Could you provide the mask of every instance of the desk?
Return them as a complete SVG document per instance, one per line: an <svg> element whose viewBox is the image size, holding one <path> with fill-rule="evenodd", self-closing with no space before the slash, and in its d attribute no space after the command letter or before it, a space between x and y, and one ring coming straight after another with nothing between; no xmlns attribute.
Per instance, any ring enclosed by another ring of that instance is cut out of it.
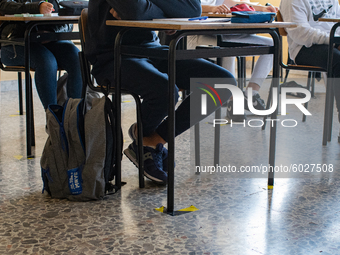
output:
<svg viewBox="0 0 340 255"><path fill-rule="evenodd" d="M79 39L79 32L56 33L52 33L36 34L32 33L33 28L38 25L49 25L70 24L74 24L78 22L79 16L61 16L39 17L14 17L14 15L9 16L0 16L0 22L4 23L0 26L4 26L9 23L18 22L24 22L28 24L25 33L24 41L23 41L25 48L25 81L26 103L26 139L27 157L31 157L34 156L32 152L32 146L35 146L34 130L33 115L33 110L32 99L32 85L30 81L30 42L36 42L50 40L50 41Z"/></svg>
<svg viewBox="0 0 340 255"><path fill-rule="evenodd" d="M295 27L296 23L287 23L287 22L246 24L236 23L208 23L188 22L154 21L135 21L111 20L106 22L107 25L124 27L117 35L115 43L115 92L115 99L117 115L117 136L119 139L120 129L121 112L120 83L120 71L121 55L128 55L140 57L146 57L163 58L168 59L169 93L169 109L168 118L169 124L168 131L169 139L168 148L169 152L168 157L168 177L167 200L167 213L174 215L174 164L175 134L174 130L175 120L175 98L174 91L176 78L175 73L176 60L188 59L201 57L205 58L212 57L259 55L264 54L273 54L273 74L275 87L279 86L279 48L280 41L275 29L282 27ZM210 49L190 50L176 50L177 44L181 38L190 35L209 35L218 34L243 34L241 33L253 34L263 33L271 35L274 41L274 46L250 46L231 48ZM122 46L121 44L124 33L132 28L147 28L153 30L178 30L169 45L169 51L159 53L154 50L131 46ZM270 130L270 138L269 161L270 166L275 166L276 128L275 121ZM116 166L119 173L121 169L121 152L117 151L116 157L117 159ZM273 185L274 177L274 172L270 172L268 176L268 185ZM276 120L277 110L272 113L271 118ZM116 144L120 149L122 141L118 139Z"/></svg>

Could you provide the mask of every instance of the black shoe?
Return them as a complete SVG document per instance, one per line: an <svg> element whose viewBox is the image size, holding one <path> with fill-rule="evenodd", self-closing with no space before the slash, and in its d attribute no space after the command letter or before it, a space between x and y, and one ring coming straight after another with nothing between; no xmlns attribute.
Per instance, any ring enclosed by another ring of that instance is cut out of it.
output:
<svg viewBox="0 0 340 255"><path fill-rule="evenodd" d="M257 92L256 94L252 96L252 99L253 107L258 110L265 110L266 108L265 103L263 99L262 100L260 96ZM249 111L249 109L246 94L245 97L245 109Z"/></svg>
<svg viewBox="0 0 340 255"><path fill-rule="evenodd" d="M234 101L230 100L229 101L227 104L227 114L226 118L230 121L232 120L234 122L242 122L246 119L246 115L245 114L241 115L234 115L233 112L233 102Z"/></svg>

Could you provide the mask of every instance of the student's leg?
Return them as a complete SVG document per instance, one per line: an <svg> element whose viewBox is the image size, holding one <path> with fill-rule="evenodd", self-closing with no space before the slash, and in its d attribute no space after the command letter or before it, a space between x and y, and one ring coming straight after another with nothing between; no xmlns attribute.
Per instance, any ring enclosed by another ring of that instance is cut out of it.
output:
<svg viewBox="0 0 340 255"><path fill-rule="evenodd" d="M144 58L122 58L122 87L130 91L139 95L143 99L142 104L143 137L147 137L151 135L166 116L168 109L168 75L159 71L155 66L155 62L152 60ZM176 92L178 95L178 90L176 87Z"/></svg>
<svg viewBox="0 0 340 255"><path fill-rule="evenodd" d="M156 129L158 134L166 141L167 139L167 121L163 121L168 112L168 86L167 61L162 61L137 58L124 58L122 64L122 84L124 88L140 95L143 100L142 106L143 126L143 136L146 137L152 135ZM178 87L186 90L190 90L190 78L228 78L229 84L236 85L234 77L225 69L202 59L196 59L194 60L187 60L177 61L176 66L176 83ZM190 112L190 95L181 104L176 111L176 126L175 128L176 136L187 130L190 126L190 117L191 119L191 124L195 124L205 117L200 114L200 108L194 109ZM228 100L231 94L228 90L224 90L220 94L223 103ZM218 108L217 107L206 114L208 115ZM178 95L178 89L176 86L176 92ZM158 127L162 121L161 127Z"/></svg>
<svg viewBox="0 0 340 255"><path fill-rule="evenodd" d="M310 48L302 47L295 59L295 63L301 65L305 65L318 66L327 69L328 55L328 45L312 45ZM336 80L333 87L338 113L340 109L340 85L339 81L340 75L340 51L334 47L333 52L333 73Z"/></svg>
<svg viewBox="0 0 340 255"><path fill-rule="evenodd" d="M197 47L195 46L203 45L207 46L209 45L216 46L217 41L216 36L204 35L196 35L192 36L188 36L187 39L187 49L194 49Z"/></svg>
<svg viewBox="0 0 340 255"><path fill-rule="evenodd" d="M45 44L45 47L51 51L55 57L57 61L58 67L64 70L68 73L67 86L67 93L68 97L73 98L80 98L82 90L82 80L80 66L79 58L78 54L79 50L71 41L62 40Z"/></svg>
<svg viewBox="0 0 340 255"><path fill-rule="evenodd" d="M273 60L273 56L271 55L260 55L254 67L254 69L251 78L249 82L248 87L252 87L253 89L258 91L263 82L268 75L272 68ZM244 34L242 35L227 35L223 36L223 40L226 41L231 42L246 43L250 43L266 45L273 45L273 41L272 38L250 34L251 35Z"/></svg>
<svg viewBox="0 0 340 255"><path fill-rule="evenodd" d="M42 45L38 43L31 43L30 62L31 67L35 69L35 82L38 93L41 101L45 109L47 109L48 105L57 103L57 85L56 76L58 67L57 62L54 56L47 48ZM24 65L24 46L6 46L1 48L1 54L3 63L7 65L22 66Z"/></svg>
<svg viewBox="0 0 340 255"><path fill-rule="evenodd" d="M265 104L264 100L260 97L259 92L261 86L267 76L272 69L273 59L273 55L260 55L256 63L250 80L247 86L246 91L246 95L248 95L247 91L250 87L252 90L252 99L253 105L256 109L261 110L265 110ZM242 43L249 43L265 45L273 45L273 41L272 38L264 37L251 34L240 34L236 35L224 35L222 40L227 42ZM241 122L247 117L244 115L233 115L233 109L232 102L230 101L227 106L227 118L236 122ZM244 108L248 110L248 106L246 103Z"/></svg>
<svg viewBox="0 0 340 255"><path fill-rule="evenodd" d="M190 90L190 78L225 78L228 84L236 85L236 81L229 71L228 71L223 68L202 59L195 59L193 60L187 60L177 61L176 68L176 83L179 88L187 90ZM201 108L197 107L193 109L190 109L190 95L180 104L176 110L175 114L175 134L176 136L182 133L188 129L193 125L205 118L205 116L201 115ZM167 119L162 122L156 131L166 142L167 140L167 127L168 123ZM219 93L222 101L222 105L230 98L231 94L229 90L220 90ZM206 116L208 116L218 108L218 106L210 107L208 106L208 111ZM165 71L166 65L163 64L160 68L161 71ZM208 100L208 104L213 103ZM194 93L193 91L190 92Z"/></svg>
<svg viewBox="0 0 340 255"><path fill-rule="evenodd" d="M122 71L121 75L122 87L130 91L139 95L142 99L142 115L143 135L144 157L144 172L145 176L158 183L166 183L167 179L167 173L163 171L163 160L167 155L167 151L163 146L165 142L155 131L167 114L168 110L168 75L159 71L155 66L155 62L149 59L143 58L122 58ZM133 141L124 152L125 155L138 167L137 155L138 153L138 149L136 141L137 135L137 131L134 124L129 129L129 134ZM178 93L177 87L176 92Z"/></svg>
<svg viewBox="0 0 340 255"><path fill-rule="evenodd" d="M216 36L202 35L196 35L194 36L188 36L187 41L187 48L190 49L195 49L197 45L202 45L209 46L209 45L213 46L217 46L217 40ZM235 57L223 57L221 62L221 66L228 70L234 77L235 75Z"/></svg>

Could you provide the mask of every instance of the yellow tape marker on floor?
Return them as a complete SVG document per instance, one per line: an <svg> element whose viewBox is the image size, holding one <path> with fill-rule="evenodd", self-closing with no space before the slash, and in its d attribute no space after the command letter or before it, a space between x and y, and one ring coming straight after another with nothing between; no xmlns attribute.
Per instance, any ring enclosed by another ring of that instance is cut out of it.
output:
<svg viewBox="0 0 340 255"><path fill-rule="evenodd" d="M190 207L178 210L178 211L171 212L167 212L167 211L166 207L163 206L159 208L156 208L154 209L162 213L165 213L172 216L178 216L188 213L193 212L199 210L199 209L192 205Z"/></svg>
<svg viewBox="0 0 340 255"><path fill-rule="evenodd" d="M20 114L15 114L13 116L13 114L8 116L13 117L20 116Z"/></svg>
<svg viewBox="0 0 340 255"><path fill-rule="evenodd" d="M122 101L122 103L128 103L132 101L130 101Z"/></svg>
<svg viewBox="0 0 340 255"><path fill-rule="evenodd" d="M199 210L199 209L192 205L191 206L183 209L177 210L180 211L184 211L191 212Z"/></svg>
<svg viewBox="0 0 340 255"><path fill-rule="evenodd" d="M272 190L273 189L273 185L268 185L268 190Z"/></svg>
<svg viewBox="0 0 340 255"><path fill-rule="evenodd" d="M155 208L155 210L156 210L163 213L164 209L164 206L163 206L159 208Z"/></svg>
<svg viewBox="0 0 340 255"><path fill-rule="evenodd" d="M20 160L24 157L20 155L16 155L13 157L19 160Z"/></svg>

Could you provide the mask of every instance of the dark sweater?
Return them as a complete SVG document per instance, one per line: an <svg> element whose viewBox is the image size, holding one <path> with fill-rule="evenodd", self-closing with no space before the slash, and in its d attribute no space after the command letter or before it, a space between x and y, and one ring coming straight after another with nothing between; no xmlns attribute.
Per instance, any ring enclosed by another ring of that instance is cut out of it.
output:
<svg viewBox="0 0 340 255"><path fill-rule="evenodd" d="M37 0L0 0L0 15L11 14L19 14L23 13L38 14L40 13L40 4L45 1ZM23 22L16 22L16 23L5 26L2 31L1 37L11 39L19 38L23 38L27 24ZM61 32L65 32L72 31L73 26L66 24L64 25L54 25L42 26L36 27L35 31L39 30L42 31ZM55 11L53 12L58 12L58 3L54 0L49 0L49 2L53 4Z"/></svg>
<svg viewBox="0 0 340 255"><path fill-rule="evenodd" d="M115 38L121 27L106 26L106 20L111 20L115 19L109 12L112 7L121 18L127 20L150 20L160 18L193 17L200 16L201 12L201 5L200 0L90 0L88 10L88 30L86 36L86 47L85 52L87 57L93 66L93 73L95 77L97 72L101 72L101 67L114 60L113 52ZM159 45L158 39L155 33L146 29L137 29L124 35L123 45L144 45L145 47Z"/></svg>

